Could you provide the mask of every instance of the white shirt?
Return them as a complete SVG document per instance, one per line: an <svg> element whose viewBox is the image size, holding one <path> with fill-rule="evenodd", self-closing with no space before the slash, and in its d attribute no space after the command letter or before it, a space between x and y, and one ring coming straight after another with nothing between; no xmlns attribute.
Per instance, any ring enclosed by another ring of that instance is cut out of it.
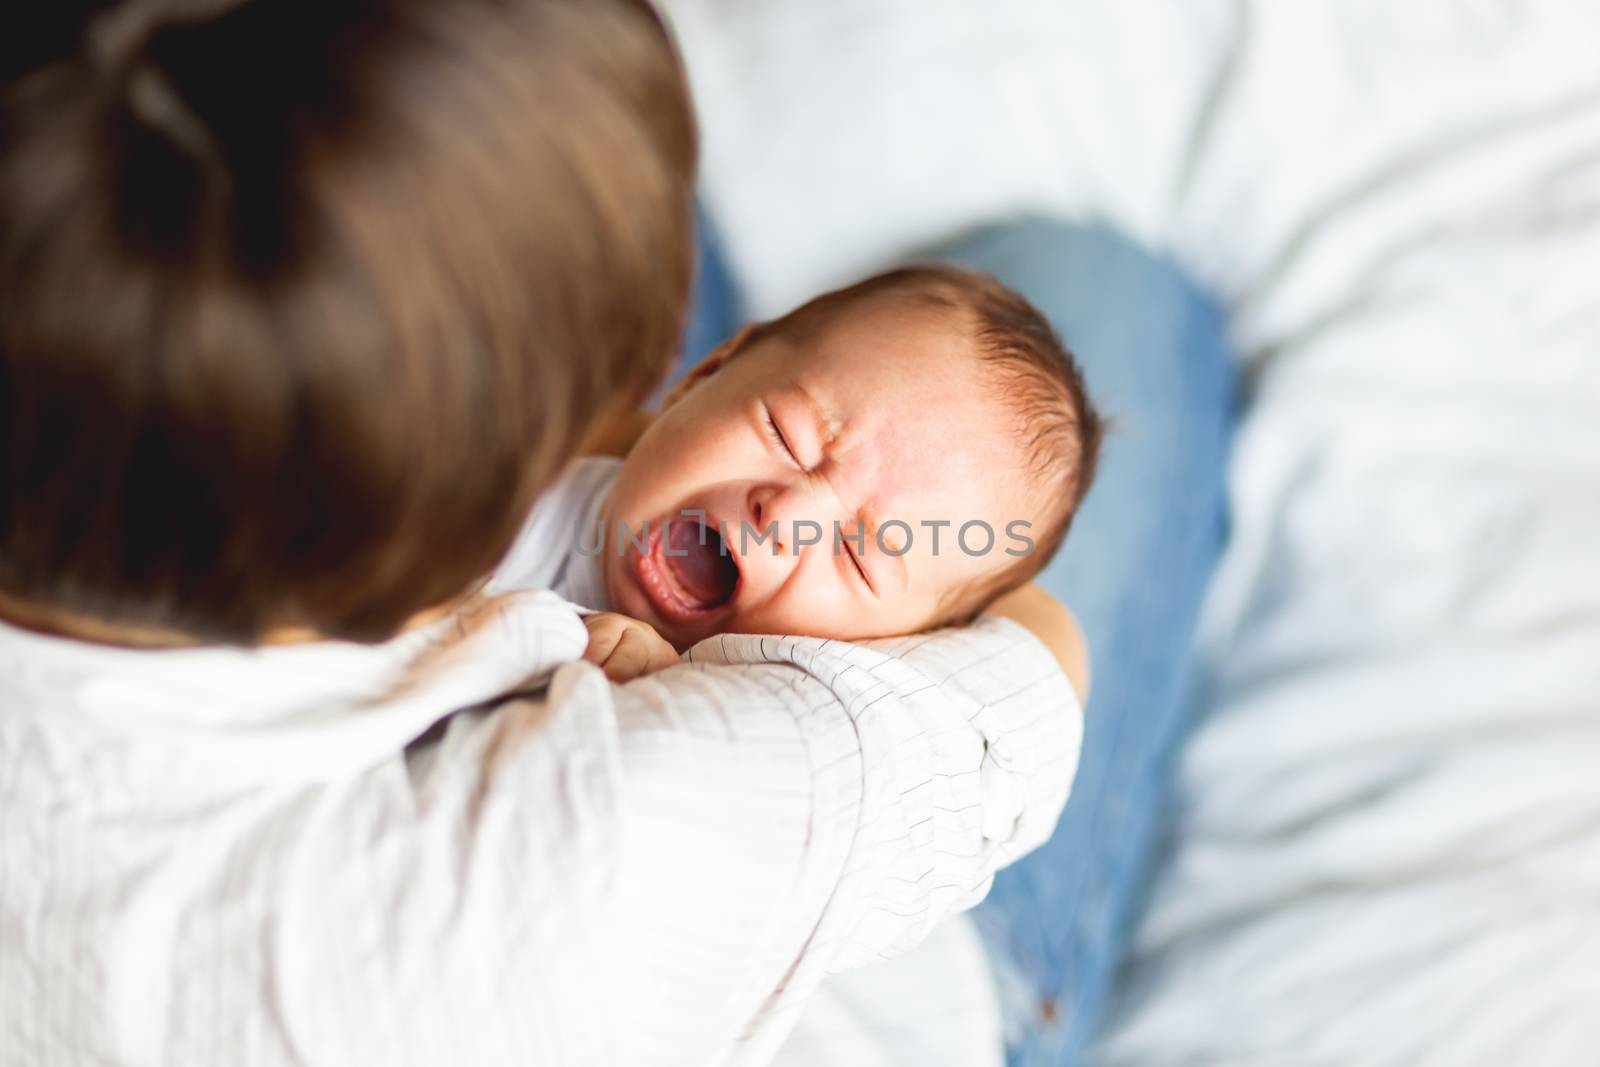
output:
<svg viewBox="0 0 1600 1067"><path fill-rule="evenodd" d="M571 605L544 592L508 594L377 647L331 643L252 650L124 651L0 628L0 1062L27 1067L88 1063L189 1067L276 1065L701 1065L766 1063L823 975L907 951L942 918L982 897L996 869L1046 839L1067 793L1081 732L1078 702L1045 648L1017 625L991 617L965 629L859 645L807 638L721 635L693 648L683 665L617 688L579 660L586 632Z"/></svg>

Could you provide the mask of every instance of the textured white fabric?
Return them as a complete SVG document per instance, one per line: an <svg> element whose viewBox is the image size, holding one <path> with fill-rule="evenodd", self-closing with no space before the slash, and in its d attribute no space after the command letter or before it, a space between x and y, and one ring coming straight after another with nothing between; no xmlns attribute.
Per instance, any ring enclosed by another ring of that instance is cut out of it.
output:
<svg viewBox="0 0 1600 1067"><path fill-rule="evenodd" d="M140 1067L560 1064L564 1066L764 1064L823 975L914 947L941 918L979 899L996 869L1048 835L1071 779L1080 722L1071 689L1045 649L1013 623L990 618L969 629L858 646L813 639L722 636L691 649L686 664L617 689L580 661L586 633L573 608L547 592L500 597L378 648L330 644L238 651L128 652L0 629L0 1063L29 1067L107 1063Z"/></svg>
<svg viewBox="0 0 1600 1067"><path fill-rule="evenodd" d="M621 460L611 457L588 456L576 458L540 497L488 586L490 594L520 589L545 589L582 608L594 611L612 610L603 575L604 554L623 546L623 541L601 529L606 501L621 469Z"/></svg>
<svg viewBox="0 0 1600 1067"><path fill-rule="evenodd" d="M1110 221L1175 256L1224 297L1253 388L1232 474L1234 536L1204 624L1215 710L1186 755L1178 845L1157 890L1105 1058L1115 1064L1519 1065L1592 1063L1600 988L1600 554L1600 6L1589 0L814 0L673 0L703 112L710 207L761 315L971 226L1030 212Z"/></svg>

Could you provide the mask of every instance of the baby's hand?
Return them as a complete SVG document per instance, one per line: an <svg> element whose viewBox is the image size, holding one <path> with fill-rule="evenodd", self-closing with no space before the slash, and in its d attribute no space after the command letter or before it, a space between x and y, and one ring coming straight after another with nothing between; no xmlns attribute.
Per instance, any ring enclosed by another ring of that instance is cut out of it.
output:
<svg viewBox="0 0 1600 1067"><path fill-rule="evenodd" d="M590 638L583 659L602 667L608 679L619 684L679 663L677 651L649 625L622 614L610 613L597 613L583 617Z"/></svg>

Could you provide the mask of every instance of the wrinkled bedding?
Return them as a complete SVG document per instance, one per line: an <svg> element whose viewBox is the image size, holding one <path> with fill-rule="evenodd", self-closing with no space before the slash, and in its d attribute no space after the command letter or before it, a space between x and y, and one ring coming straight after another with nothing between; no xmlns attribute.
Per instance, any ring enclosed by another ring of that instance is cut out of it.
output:
<svg viewBox="0 0 1600 1067"><path fill-rule="evenodd" d="M1310 0L676 0L671 4L700 97L706 140L704 189L756 314L767 314L967 226L1027 212L1109 220L1177 258L1225 301L1252 387L1231 473L1233 535L1203 623L1209 710L1182 759L1177 823L1100 1057L1109 1064L1578 1064L1595 1062L1600 1007L1600 3L1570 2Z"/></svg>

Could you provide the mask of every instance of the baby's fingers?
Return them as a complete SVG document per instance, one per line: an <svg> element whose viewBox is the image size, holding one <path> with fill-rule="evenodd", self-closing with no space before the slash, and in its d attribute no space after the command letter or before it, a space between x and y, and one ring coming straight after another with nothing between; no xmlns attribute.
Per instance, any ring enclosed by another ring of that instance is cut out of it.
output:
<svg viewBox="0 0 1600 1067"><path fill-rule="evenodd" d="M596 613L584 617L583 621L588 631L588 642L583 658L587 661L598 665L603 663L605 659L617 645L624 633L633 628L631 621L622 616L611 613Z"/></svg>
<svg viewBox="0 0 1600 1067"><path fill-rule="evenodd" d="M612 620L605 616L593 616L585 619L585 623L588 629L588 640L583 659L597 665L601 664L615 647L624 631L624 627L614 624Z"/></svg>
<svg viewBox="0 0 1600 1067"><path fill-rule="evenodd" d="M629 628L622 631L617 641L598 661L607 678L616 683L625 682L646 674L651 669L652 649L646 637L637 630Z"/></svg>

